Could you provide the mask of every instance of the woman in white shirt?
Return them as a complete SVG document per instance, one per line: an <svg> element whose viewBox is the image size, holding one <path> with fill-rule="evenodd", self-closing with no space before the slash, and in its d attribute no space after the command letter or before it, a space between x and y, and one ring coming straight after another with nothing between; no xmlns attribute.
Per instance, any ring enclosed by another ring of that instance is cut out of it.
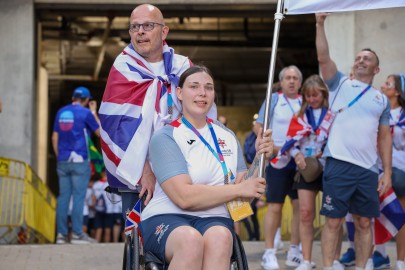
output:
<svg viewBox="0 0 405 270"><path fill-rule="evenodd" d="M230 215L236 204L227 207L227 203L242 198L247 199L260 198L265 191L265 179L257 177L258 157L247 173L242 150L234 133L215 120L208 118L207 114L214 103L215 94L213 77L208 69L202 66L192 66L181 75L176 93L183 106L181 117L158 131L152 137L149 152L152 168L157 179L154 196L142 212L140 228L144 241L144 251L153 253L165 263L165 270L170 263L170 269L229 269L232 252L232 241L233 221ZM256 144L258 155L265 154L268 159L273 149L270 131L266 131L263 137L259 136ZM249 174L251 179L243 181Z"/></svg>
<svg viewBox="0 0 405 270"><path fill-rule="evenodd" d="M405 74L393 74L388 76L385 82L381 87L381 89L388 98L390 103L391 110L390 111L390 125L393 138L392 161L392 186L397 197L403 209L405 210ZM397 252L397 260L395 270L405 270L405 226L403 226L396 236Z"/></svg>

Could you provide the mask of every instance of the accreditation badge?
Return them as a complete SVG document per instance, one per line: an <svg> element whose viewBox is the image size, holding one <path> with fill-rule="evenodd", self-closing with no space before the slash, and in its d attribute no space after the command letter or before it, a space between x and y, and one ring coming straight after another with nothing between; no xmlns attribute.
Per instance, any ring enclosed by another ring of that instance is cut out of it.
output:
<svg viewBox="0 0 405 270"><path fill-rule="evenodd" d="M253 211L250 204L249 200L247 199L238 198L238 199L231 201L227 203L228 210L230 214L232 219L236 222L241 220L253 214Z"/></svg>

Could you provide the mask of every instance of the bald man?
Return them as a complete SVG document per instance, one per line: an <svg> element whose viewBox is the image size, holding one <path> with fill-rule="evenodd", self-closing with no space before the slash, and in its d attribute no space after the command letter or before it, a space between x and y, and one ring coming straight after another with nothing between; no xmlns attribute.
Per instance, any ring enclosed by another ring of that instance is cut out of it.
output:
<svg viewBox="0 0 405 270"><path fill-rule="evenodd" d="M157 7L149 4L143 4L136 7L132 12L129 19L129 34L131 38L130 44L118 55L110 71L99 113L101 124L101 143L108 181L110 186L116 189L122 196L123 215L131 211L139 197L148 194L144 204L148 203L154 191L156 180L150 166L147 153L150 138L155 131L177 118L181 111L181 104L177 99L175 92L180 75L193 64L187 57L175 54L173 49L168 46L165 40L169 32L169 27L165 25L163 15Z"/></svg>

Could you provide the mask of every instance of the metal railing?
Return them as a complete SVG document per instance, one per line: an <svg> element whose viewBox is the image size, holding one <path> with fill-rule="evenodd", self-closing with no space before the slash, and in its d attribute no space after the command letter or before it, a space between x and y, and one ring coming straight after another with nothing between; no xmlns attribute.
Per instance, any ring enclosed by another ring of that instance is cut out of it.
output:
<svg viewBox="0 0 405 270"><path fill-rule="evenodd" d="M49 243L53 243L55 238L56 208L56 198L28 164L21 161L0 157L0 244Z"/></svg>

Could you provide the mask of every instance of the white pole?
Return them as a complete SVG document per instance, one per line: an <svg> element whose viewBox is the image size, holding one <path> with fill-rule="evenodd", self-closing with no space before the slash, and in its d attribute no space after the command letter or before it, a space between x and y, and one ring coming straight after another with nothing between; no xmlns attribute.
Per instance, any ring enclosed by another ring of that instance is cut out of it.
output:
<svg viewBox="0 0 405 270"><path fill-rule="evenodd" d="M274 16L275 21L273 39L270 62L269 71L267 90L265 108L264 122L263 129L265 130L269 129L269 124L270 114L269 110L271 102L272 94L272 87L274 80L274 73L276 58L278 43L280 26L283 16L282 9L283 11L284 0L278 0L276 12ZM264 157L263 153L260 158L259 165L259 171L258 173L259 177L263 177L264 173L265 166Z"/></svg>

